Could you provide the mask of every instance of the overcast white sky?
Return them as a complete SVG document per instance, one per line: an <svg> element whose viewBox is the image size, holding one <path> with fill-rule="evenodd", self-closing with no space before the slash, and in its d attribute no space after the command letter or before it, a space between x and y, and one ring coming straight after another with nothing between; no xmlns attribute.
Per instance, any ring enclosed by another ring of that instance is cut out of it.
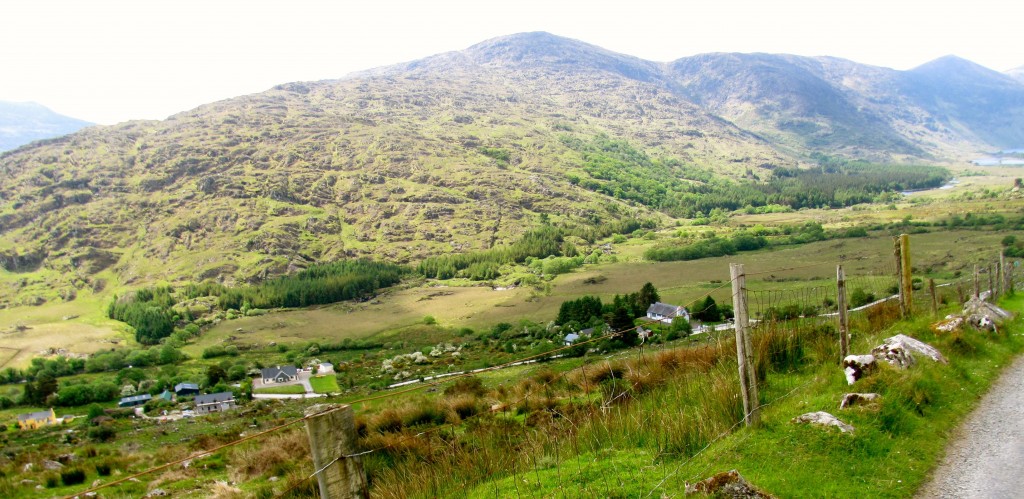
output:
<svg viewBox="0 0 1024 499"><path fill-rule="evenodd" d="M836 56L870 64L905 70L946 54L955 54L1001 72L1024 64L1019 22L1024 6L1009 0L736 0L664 1L642 0L472 0L284 0L4 0L0 5L0 100L38 102L66 115L105 124L140 118L157 119L209 102L261 91L283 82L337 78L348 73L465 48L484 39L525 31L546 31L650 60L665 61L705 52L761 52Z"/></svg>

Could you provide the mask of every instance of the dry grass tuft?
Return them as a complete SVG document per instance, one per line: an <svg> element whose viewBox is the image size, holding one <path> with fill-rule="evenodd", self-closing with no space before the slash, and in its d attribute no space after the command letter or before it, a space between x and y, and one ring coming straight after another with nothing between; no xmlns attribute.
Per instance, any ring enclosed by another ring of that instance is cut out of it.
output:
<svg viewBox="0 0 1024 499"><path fill-rule="evenodd" d="M288 432L275 434L265 439L257 446L249 446L236 449L229 457L230 477L236 481L243 481L268 474L281 475L295 467L296 456L310 456L308 437L301 429Z"/></svg>

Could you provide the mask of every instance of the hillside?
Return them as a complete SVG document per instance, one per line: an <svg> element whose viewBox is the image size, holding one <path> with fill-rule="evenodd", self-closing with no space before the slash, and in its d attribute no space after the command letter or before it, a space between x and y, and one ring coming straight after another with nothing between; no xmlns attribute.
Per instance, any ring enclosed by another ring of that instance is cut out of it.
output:
<svg viewBox="0 0 1024 499"><path fill-rule="evenodd" d="M4 184L0 199L0 307L74 299L78 292L164 281L217 280L228 283L250 282L300 269L313 262L365 255L405 263L433 255L509 245L545 215L556 225L599 236L624 219L660 219L678 189L710 182L768 179L775 168L800 166L813 151L883 160L950 159L968 149L1010 144L1019 131L1024 87L978 70L962 75L954 92L932 84L949 68L921 68L907 74L836 59L762 55L713 54L664 63L651 62L542 32L492 39L463 50L327 81L284 84L264 92L213 103L158 121L141 121L88 129L0 155ZM999 119L983 119L967 108L980 102L992 109L1008 106ZM633 176L626 180L610 178L621 171ZM589 246L593 238L585 235L576 242ZM653 203L650 191L668 197Z"/></svg>
<svg viewBox="0 0 1024 499"><path fill-rule="evenodd" d="M91 123L61 115L41 105L31 102L14 102L0 101L0 152L13 149L36 140L52 138L74 132L93 124Z"/></svg>

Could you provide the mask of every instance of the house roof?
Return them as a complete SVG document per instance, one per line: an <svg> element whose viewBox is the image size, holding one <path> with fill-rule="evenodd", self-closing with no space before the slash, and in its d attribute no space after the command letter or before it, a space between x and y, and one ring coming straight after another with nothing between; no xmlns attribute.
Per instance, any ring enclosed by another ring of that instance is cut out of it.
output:
<svg viewBox="0 0 1024 499"><path fill-rule="evenodd" d="M196 396L194 400L196 405L200 405L224 402L234 400L234 394L231 392L222 392L218 393L210 394Z"/></svg>
<svg viewBox="0 0 1024 499"><path fill-rule="evenodd" d="M170 401L171 400L173 400L173 393L168 390L164 390L159 396L159 398Z"/></svg>
<svg viewBox="0 0 1024 499"><path fill-rule="evenodd" d="M647 314L653 314L668 317L673 317L677 314L677 310L683 308L678 306L659 302L655 303L651 304L647 311Z"/></svg>
<svg viewBox="0 0 1024 499"><path fill-rule="evenodd" d="M147 401L152 399L152 396L149 394L141 394L143 395L138 395L126 397L120 399L119 403L129 403L141 401Z"/></svg>
<svg viewBox="0 0 1024 499"><path fill-rule="evenodd" d="M174 386L174 391L177 392L184 390L192 390L199 391L199 386L195 383L190 383L184 382L178 384Z"/></svg>
<svg viewBox="0 0 1024 499"><path fill-rule="evenodd" d="M52 408L51 410L35 412L31 413L23 414L19 414L16 420L21 421L35 420L48 419L52 414Z"/></svg>
<svg viewBox="0 0 1024 499"><path fill-rule="evenodd" d="M580 338L579 334L574 333L570 333L565 336L564 341L567 342L574 342Z"/></svg>
<svg viewBox="0 0 1024 499"><path fill-rule="evenodd" d="M265 368L261 369L262 378L276 378L278 374L283 373L287 376L292 377L296 376L297 370L295 366L291 365L284 366L281 366Z"/></svg>

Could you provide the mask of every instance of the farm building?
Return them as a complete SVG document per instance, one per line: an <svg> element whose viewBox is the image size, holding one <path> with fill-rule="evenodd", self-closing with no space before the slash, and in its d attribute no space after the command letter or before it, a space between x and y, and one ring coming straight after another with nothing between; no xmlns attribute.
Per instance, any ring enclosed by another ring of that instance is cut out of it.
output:
<svg viewBox="0 0 1024 499"><path fill-rule="evenodd" d="M183 396L195 395L199 394L199 388L198 384L192 383L183 382L178 384L174 386L174 391L176 395L180 397Z"/></svg>
<svg viewBox="0 0 1024 499"><path fill-rule="evenodd" d="M25 414L19 414L17 417L17 424L20 429L35 429L41 426L58 424L61 421L56 418L53 408L52 408L47 411L43 411Z"/></svg>
<svg viewBox="0 0 1024 499"><path fill-rule="evenodd" d="M118 407L132 407L136 406L143 405L147 402L153 398L150 394L141 394L143 395L138 395L121 398L118 403Z"/></svg>
<svg viewBox="0 0 1024 499"><path fill-rule="evenodd" d="M208 414L214 412L221 412L230 410L236 408L236 402L233 393L229 392L223 392L214 394L198 395L194 398L195 403L195 410L197 414Z"/></svg>

